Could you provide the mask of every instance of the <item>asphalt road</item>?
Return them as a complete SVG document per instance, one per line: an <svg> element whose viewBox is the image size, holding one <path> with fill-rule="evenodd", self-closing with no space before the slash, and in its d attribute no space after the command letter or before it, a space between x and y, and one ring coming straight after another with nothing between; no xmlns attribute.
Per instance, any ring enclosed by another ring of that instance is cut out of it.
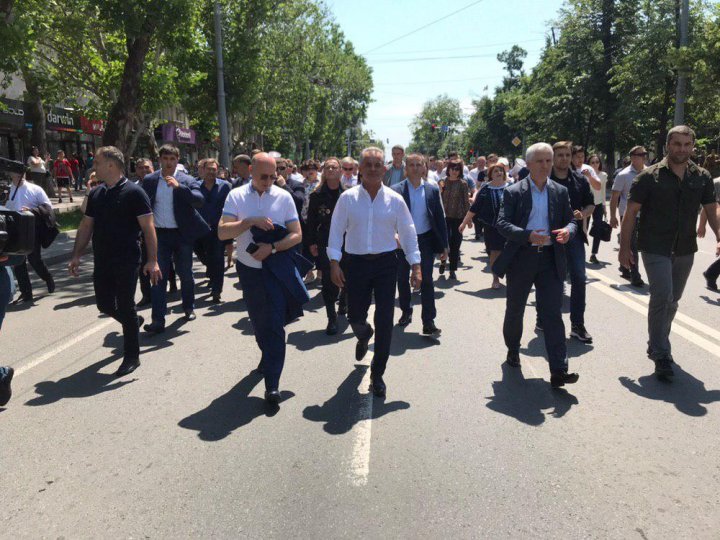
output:
<svg viewBox="0 0 720 540"><path fill-rule="evenodd" d="M228 272L224 305L210 306L206 289L199 287L198 320L183 324L177 296L163 336L142 336L142 365L133 375L117 380L112 374L121 359L119 325L98 315L93 303L89 256L81 279L67 279L62 266L54 266L59 290L38 300L33 308L10 311L2 331L2 362L17 368L13 400L0 414L0 538L717 538L720 525L720 295L705 290L701 273L713 258L713 241L703 240L672 337L679 372L672 384L657 381L645 356L647 291L630 290L618 275L614 246L604 243L599 257L607 263L589 267L587 327L595 339L591 347L570 340L571 369L580 372L579 384L552 392L541 338L533 332L534 308L527 309L521 371L505 368L501 327L505 290L491 291L483 245L466 238L459 282L437 280L439 344L420 335L419 307L411 327L395 330L386 400L371 399L367 390L369 360L354 362L354 340L348 328L336 337L324 336L324 311L317 287L305 318L288 326L288 354L281 384L284 400L276 414L264 407L262 381L251 372L260 358L233 273Z"/></svg>

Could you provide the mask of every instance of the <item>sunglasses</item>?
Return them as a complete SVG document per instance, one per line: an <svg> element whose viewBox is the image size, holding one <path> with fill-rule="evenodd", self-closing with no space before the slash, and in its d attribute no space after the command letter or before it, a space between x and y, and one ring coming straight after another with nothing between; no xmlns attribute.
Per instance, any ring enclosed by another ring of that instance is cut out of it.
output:
<svg viewBox="0 0 720 540"><path fill-rule="evenodd" d="M633 156L638 157L642 157L647 156L647 153L634 153L630 155Z"/></svg>
<svg viewBox="0 0 720 540"><path fill-rule="evenodd" d="M448 170L455 170L462 171L463 169L463 167L458 165L453 165L448 167Z"/></svg>
<svg viewBox="0 0 720 540"><path fill-rule="evenodd" d="M286 170L286 167L282 166L283 167L277 167L277 169L278 171L282 171Z"/></svg>
<svg viewBox="0 0 720 540"><path fill-rule="evenodd" d="M354 167L346 168L348 167L346 167L341 168L345 171L353 171L354 169Z"/></svg>
<svg viewBox="0 0 720 540"><path fill-rule="evenodd" d="M274 183L278 178L278 176L276 175L263 174L259 176L259 179L262 181L272 180Z"/></svg>

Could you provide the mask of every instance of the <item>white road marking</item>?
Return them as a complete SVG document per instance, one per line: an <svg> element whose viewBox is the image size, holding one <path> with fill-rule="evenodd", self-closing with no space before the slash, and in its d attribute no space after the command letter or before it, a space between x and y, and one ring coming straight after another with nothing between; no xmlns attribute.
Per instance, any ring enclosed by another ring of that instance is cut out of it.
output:
<svg viewBox="0 0 720 540"><path fill-rule="evenodd" d="M38 366L87 338L88 337L115 322L113 319L108 318L97 323L81 333L76 335L61 343L53 346L46 352L29 363L15 370L15 375L18 376Z"/></svg>
<svg viewBox="0 0 720 540"><path fill-rule="evenodd" d="M352 485L360 487L367 484L370 468L370 464L372 429L373 395L368 389L370 381L370 356L373 350L369 350L361 364L368 366L358 388L360 396L360 402L353 431L354 436L350 466L350 480ZM368 321L372 321L374 317L374 304L372 304L368 313Z"/></svg>
<svg viewBox="0 0 720 540"><path fill-rule="evenodd" d="M696 330L700 331L713 339L720 341L720 331L702 323L678 311L675 316L675 320L685 324ZM600 280L612 286L615 290L632 292L634 290L627 285L623 284L596 271L587 269L587 274ZM646 305L650 304L648 296L635 295L626 296Z"/></svg>

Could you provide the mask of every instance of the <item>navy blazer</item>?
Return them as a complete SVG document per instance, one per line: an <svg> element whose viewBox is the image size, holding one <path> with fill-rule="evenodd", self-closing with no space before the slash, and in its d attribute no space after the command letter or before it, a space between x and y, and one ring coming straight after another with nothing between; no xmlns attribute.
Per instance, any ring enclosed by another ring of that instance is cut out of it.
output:
<svg viewBox="0 0 720 540"><path fill-rule="evenodd" d="M425 180L424 183L426 206L433 235L433 248L435 253L442 253L449 248L447 227L444 210L441 200L440 191L437 185L431 183ZM409 210L411 206L408 186L409 180L405 179L399 183L392 186L390 188L402 195Z"/></svg>
<svg viewBox="0 0 720 540"><path fill-rule="evenodd" d="M173 191L173 204L174 214L180 234L185 241L192 242L210 233L210 228L200 214L197 209L202 207L205 201L200 189L200 184L197 180L186 174L178 171L174 176L180 184L178 188ZM162 172L159 170L146 176L141 182L141 186L145 191L150 199L151 207L154 209L158 183L162 178Z"/></svg>
<svg viewBox="0 0 720 540"><path fill-rule="evenodd" d="M528 245L531 231L526 230L532 207L531 181L529 175L527 177L507 187L504 192L503 203L495 227L507 240L504 249L493 266L493 271L501 277L505 275L507 269L514 261L521 247ZM549 179L547 183L549 220L551 230L565 228L569 230L571 239L577 232L577 225L574 219L567 188ZM560 278L565 279L567 268L565 246L554 242L554 252L557 271Z"/></svg>

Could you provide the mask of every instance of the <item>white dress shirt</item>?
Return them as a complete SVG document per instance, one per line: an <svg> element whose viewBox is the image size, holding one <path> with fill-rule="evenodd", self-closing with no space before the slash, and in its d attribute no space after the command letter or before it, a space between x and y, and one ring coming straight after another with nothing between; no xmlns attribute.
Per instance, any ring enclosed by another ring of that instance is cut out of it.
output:
<svg viewBox="0 0 720 540"><path fill-rule="evenodd" d="M389 188L381 186L373 201L364 186L360 185L342 193L333 212L327 250L328 258L340 262L342 255L343 236L345 240L345 252L355 255L378 254L397 250L396 233L409 264L420 264L420 256L416 232L410 212L402 196Z"/></svg>
<svg viewBox="0 0 720 540"><path fill-rule="evenodd" d="M252 217L269 217L274 224L285 226L294 221L298 221L297 210L292 196L285 190L274 185L270 186L263 194L259 194L250 183L232 190L227 196L223 210L223 215L240 221ZM246 250L248 246L252 241L252 231L248 229L236 238L236 253L237 261L249 267L256 268L262 268L262 262L254 259Z"/></svg>
<svg viewBox="0 0 720 540"><path fill-rule="evenodd" d="M52 205L44 190L38 185L23 180L19 186L12 185L10 191L6 205L6 209L17 211L24 207L31 209L37 208L42 204L46 204L52 207Z"/></svg>
<svg viewBox="0 0 720 540"><path fill-rule="evenodd" d="M154 224L156 228L179 228L175 219L174 212L173 188L168 186L164 179L161 176L158 181L153 211L154 215Z"/></svg>

